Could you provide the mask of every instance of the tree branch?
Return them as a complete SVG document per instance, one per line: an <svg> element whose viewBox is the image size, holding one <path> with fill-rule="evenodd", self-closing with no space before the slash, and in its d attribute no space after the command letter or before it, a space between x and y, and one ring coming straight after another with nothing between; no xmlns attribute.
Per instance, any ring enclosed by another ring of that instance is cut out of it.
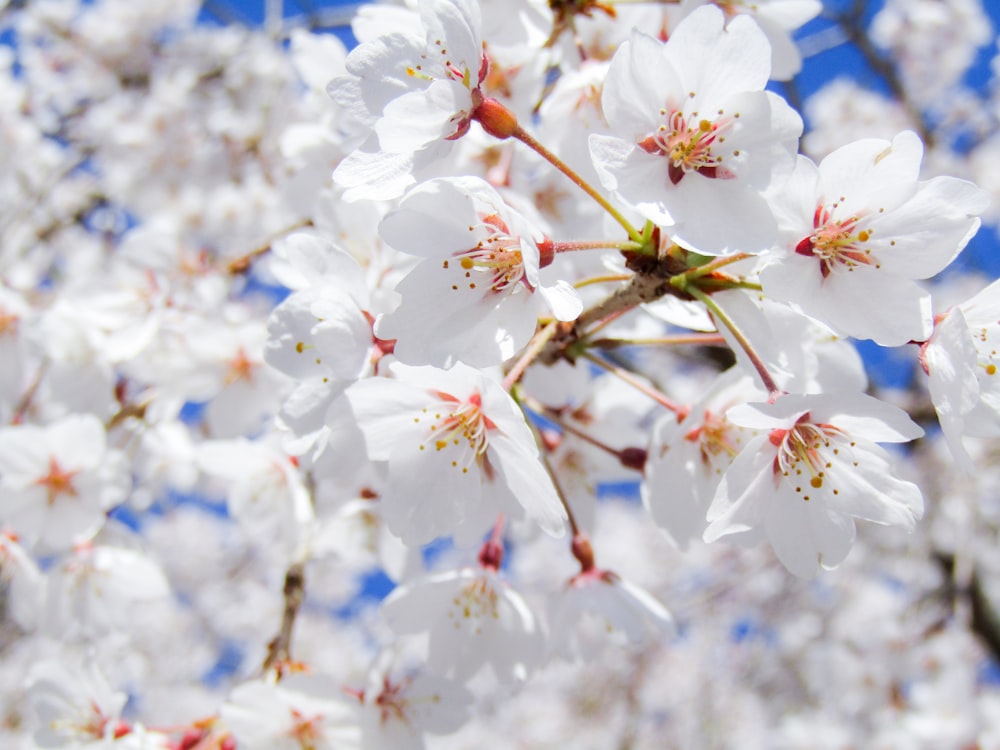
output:
<svg viewBox="0 0 1000 750"><path fill-rule="evenodd" d="M305 579L303 563L294 563L286 571L283 590L284 606L280 630L268 645L268 653L263 665L264 672L271 669L291 659L291 643L295 621L300 607L305 597Z"/></svg>

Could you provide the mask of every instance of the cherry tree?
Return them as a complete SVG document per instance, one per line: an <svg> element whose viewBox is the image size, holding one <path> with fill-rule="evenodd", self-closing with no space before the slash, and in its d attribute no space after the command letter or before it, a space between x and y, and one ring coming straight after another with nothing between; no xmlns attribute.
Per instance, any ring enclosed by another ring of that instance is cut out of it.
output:
<svg viewBox="0 0 1000 750"><path fill-rule="evenodd" d="M0 746L119 750L310 750L503 747L662 748L1000 747L1000 555L997 242L1000 87L995 32L980 0L863 3L838 0L396 0L282 17L282 2L268 2L264 28L234 22L217 2L0 0ZM851 59L854 76L815 78Z"/></svg>

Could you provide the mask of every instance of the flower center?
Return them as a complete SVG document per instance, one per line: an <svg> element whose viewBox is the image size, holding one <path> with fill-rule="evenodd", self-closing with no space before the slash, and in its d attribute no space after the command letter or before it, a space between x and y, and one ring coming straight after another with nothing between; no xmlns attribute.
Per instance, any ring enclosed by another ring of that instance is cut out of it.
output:
<svg viewBox="0 0 1000 750"><path fill-rule="evenodd" d="M464 273L469 289L483 288L495 294L512 294L521 282L527 285L524 263L519 239L511 235L504 221L497 214L484 217L480 226L487 228L488 236L471 249L457 254L459 264ZM452 261L446 259L442 266L446 269L450 267ZM460 288L459 284L453 284L451 289L456 290Z"/></svg>
<svg viewBox="0 0 1000 750"><path fill-rule="evenodd" d="M315 750L320 744L324 735L321 724L322 720L322 715L310 717L293 708L291 712L293 725L288 735L298 742L301 750Z"/></svg>
<svg viewBox="0 0 1000 750"><path fill-rule="evenodd" d="M426 450L429 445L437 452L448 451L457 451L451 462L452 467L467 473L472 462L484 463L489 445L488 431L496 426L482 411L481 395L476 391L464 402L449 394L441 392L433 393L444 402L437 412L431 413L430 408L425 407L422 411L423 416L414 417L417 422L429 417L431 421L426 433L426 441L419 445L419 450Z"/></svg>
<svg viewBox="0 0 1000 750"><path fill-rule="evenodd" d="M35 481L35 484L44 487L47 492L47 506L53 506L57 498L61 495L77 496L77 492L72 482L73 478L79 471L66 471L62 469L55 457L49 457L49 474Z"/></svg>
<svg viewBox="0 0 1000 750"><path fill-rule="evenodd" d="M742 441L739 434L743 430L729 422L724 417L710 411L705 410L702 424L686 433L684 437L688 441L698 443L704 468L708 471L714 469L717 474L721 474L723 470L739 452L738 444Z"/></svg>
<svg viewBox="0 0 1000 750"><path fill-rule="evenodd" d="M849 272L859 265L871 265L877 268L881 267L866 246L874 230L859 228L860 217L854 215L846 219L832 220L832 210L820 204L816 209L814 215L814 231L796 245L795 253L819 259L822 277L826 278L836 267L846 268Z"/></svg>
<svg viewBox="0 0 1000 750"><path fill-rule="evenodd" d="M695 172L709 178L730 179L736 175L723 165L724 159L718 147L725 142L727 132L731 129L733 120L722 116L713 121L701 118L695 113L686 119L681 111L660 109L665 122L658 127L656 132L636 144L648 153L666 156L668 160L668 176L672 184L678 184L688 172Z"/></svg>
<svg viewBox="0 0 1000 750"><path fill-rule="evenodd" d="M828 471L833 465L830 459L840 453L840 447L834 446L834 441L844 445L846 435L838 428L829 424L810 423L810 414L803 414L791 429L777 429L770 431L769 440L778 450L773 465L775 476L780 475L795 484L796 493L802 494L803 500L810 501L809 488L822 489L828 479ZM808 488L803 487L804 471L808 477ZM832 489L833 494L839 494L838 489Z"/></svg>
<svg viewBox="0 0 1000 750"><path fill-rule="evenodd" d="M453 607L448 613L448 618L452 621L455 628L460 629L464 621L478 636L482 631L482 620L499 619L498 604L498 595L494 589L484 577L478 577L456 594L452 600Z"/></svg>

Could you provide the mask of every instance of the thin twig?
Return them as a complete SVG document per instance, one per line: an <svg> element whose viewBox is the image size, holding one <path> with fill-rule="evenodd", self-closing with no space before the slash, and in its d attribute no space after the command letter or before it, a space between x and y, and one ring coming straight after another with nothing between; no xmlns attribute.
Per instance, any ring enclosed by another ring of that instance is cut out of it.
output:
<svg viewBox="0 0 1000 750"><path fill-rule="evenodd" d="M305 597L305 576L303 563L293 563L286 571L283 589L284 606L280 630L268 645L268 653L263 665L263 670L267 671L291 659L291 644L295 621L300 607Z"/></svg>

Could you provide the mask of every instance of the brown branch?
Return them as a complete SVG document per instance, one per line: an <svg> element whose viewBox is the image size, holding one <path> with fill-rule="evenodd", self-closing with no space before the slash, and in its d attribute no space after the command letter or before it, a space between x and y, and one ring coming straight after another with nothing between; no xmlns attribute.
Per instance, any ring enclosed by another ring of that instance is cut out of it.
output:
<svg viewBox="0 0 1000 750"><path fill-rule="evenodd" d="M233 276L248 273L254 260L270 251L276 241L300 229L311 227L313 223L311 219L304 218L275 233L261 245L248 252L229 261L226 265L226 271Z"/></svg>
<svg viewBox="0 0 1000 750"><path fill-rule="evenodd" d="M995 661L1000 661L1000 615L986 592L978 570L974 568L966 586L954 581L953 573L956 560L953 554L943 552L935 552L933 556L945 575L944 591L954 599L961 597L967 598L971 617L970 628L988 650Z"/></svg>
<svg viewBox="0 0 1000 750"><path fill-rule="evenodd" d="M682 259L669 255L661 258L625 253L628 267L636 272L631 281L618 289L603 301L583 312L573 324L561 327L539 353L537 361L549 366L564 358L572 361L576 358L570 349L586 336L589 328L612 316L618 315L645 303L652 302L670 294L686 299L692 298L670 284L670 279L688 269Z"/></svg>
<svg viewBox="0 0 1000 750"><path fill-rule="evenodd" d="M264 672L277 667L291 659L291 644L294 626L299 609L305 598L305 576L303 563L293 563L286 571L283 589L284 606L279 633L269 642L267 656L262 666Z"/></svg>

